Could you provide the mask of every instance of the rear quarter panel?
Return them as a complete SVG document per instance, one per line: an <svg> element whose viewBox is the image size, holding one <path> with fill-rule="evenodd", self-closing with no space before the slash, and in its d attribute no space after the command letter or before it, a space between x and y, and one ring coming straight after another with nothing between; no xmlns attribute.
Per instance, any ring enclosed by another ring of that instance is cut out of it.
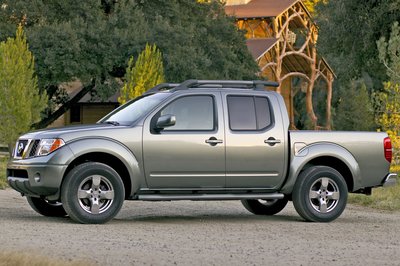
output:
<svg viewBox="0 0 400 266"><path fill-rule="evenodd" d="M323 156L332 156L341 160L347 165L352 173L354 184L353 191L365 187L372 187L380 185L385 176L389 173L390 163L385 159L384 154L383 141L387 134L375 132L354 132L332 131L328 132L324 131L290 131L291 146L290 153L291 163L302 161L301 165L305 165L309 161L319 155L312 151L318 145L318 152Z"/></svg>

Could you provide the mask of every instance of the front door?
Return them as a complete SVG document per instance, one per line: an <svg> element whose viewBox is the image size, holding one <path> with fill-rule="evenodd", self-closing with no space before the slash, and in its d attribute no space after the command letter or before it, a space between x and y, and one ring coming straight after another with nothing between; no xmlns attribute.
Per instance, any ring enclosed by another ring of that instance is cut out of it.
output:
<svg viewBox="0 0 400 266"><path fill-rule="evenodd" d="M250 95L246 93L242 93L232 94L224 93L223 96L225 108L224 111L228 114L225 120L227 126L226 133L226 188L267 188L274 189L281 183L285 173L285 162L286 158L285 141L287 132L284 128L279 114L274 114L273 110L279 110L279 105L272 108L271 103L276 101L271 101L270 97L276 97L273 95L265 95L265 93Z"/></svg>
<svg viewBox="0 0 400 266"><path fill-rule="evenodd" d="M162 107L155 111L145 122L143 128L143 150L145 173L148 187L152 189L163 188L222 188L225 184L225 144L222 112L221 95L217 93L202 93L179 95L175 97ZM173 115L177 118L174 126L167 127L159 131L153 130L155 120L162 115Z"/></svg>

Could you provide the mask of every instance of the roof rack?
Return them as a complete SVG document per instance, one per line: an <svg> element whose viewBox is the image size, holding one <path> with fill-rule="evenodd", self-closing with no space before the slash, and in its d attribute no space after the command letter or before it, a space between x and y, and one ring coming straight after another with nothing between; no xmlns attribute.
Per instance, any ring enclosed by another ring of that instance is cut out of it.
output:
<svg viewBox="0 0 400 266"><path fill-rule="evenodd" d="M177 90L185 90L191 88L202 87L208 85L214 86L216 85L222 88L233 88L237 87L241 88L245 87L257 90L264 90L265 86L274 87L278 87L280 83L270 81L254 80L250 81L240 80L197 80L191 79L183 82L178 86L173 89L174 91Z"/></svg>
<svg viewBox="0 0 400 266"><path fill-rule="evenodd" d="M257 90L263 90L267 87L279 87L279 82L256 80L249 81L235 80L199 80L191 79L185 81L181 83L162 83L149 90L144 93L144 95L149 94L156 93L160 91L167 90L175 91L182 90L186 90L191 88L208 87L206 86L221 88L247 88Z"/></svg>
<svg viewBox="0 0 400 266"><path fill-rule="evenodd" d="M168 90L176 87L180 85L179 83L161 83L152 88L148 90L144 93L142 94L145 95L155 93L165 90Z"/></svg>

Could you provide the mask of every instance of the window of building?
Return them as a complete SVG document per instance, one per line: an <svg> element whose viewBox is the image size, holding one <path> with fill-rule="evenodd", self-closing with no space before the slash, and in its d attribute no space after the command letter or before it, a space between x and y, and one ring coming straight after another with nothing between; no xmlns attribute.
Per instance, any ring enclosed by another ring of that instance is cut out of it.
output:
<svg viewBox="0 0 400 266"><path fill-rule="evenodd" d="M81 106L79 105L72 105L70 111L70 123L81 123Z"/></svg>

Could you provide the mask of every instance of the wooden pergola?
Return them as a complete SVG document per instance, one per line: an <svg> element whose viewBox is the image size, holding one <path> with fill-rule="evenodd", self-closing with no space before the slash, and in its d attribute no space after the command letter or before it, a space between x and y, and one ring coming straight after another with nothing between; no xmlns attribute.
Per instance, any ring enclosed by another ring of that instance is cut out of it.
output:
<svg viewBox="0 0 400 266"><path fill-rule="evenodd" d="M280 82L280 86L275 90L284 96L288 110L291 124L291 128L295 128L295 115L294 98L297 93L305 93L305 103L308 117L315 129L331 129L331 109L332 85L334 78L334 73L325 60L318 55L316 46L318 37L318 29L303 3L299 0L253 0L249 1L243 0L228 0L225 7L226 13L236 17L236 23L238 28L246 31L247 45L249 49L260 68L259 76ZM314 110L313 99L313 92L317 81L323 79L326 89L326 112L324 125L320 125ZM300 86L293 86L293 79L300 80Z"/></svg>

